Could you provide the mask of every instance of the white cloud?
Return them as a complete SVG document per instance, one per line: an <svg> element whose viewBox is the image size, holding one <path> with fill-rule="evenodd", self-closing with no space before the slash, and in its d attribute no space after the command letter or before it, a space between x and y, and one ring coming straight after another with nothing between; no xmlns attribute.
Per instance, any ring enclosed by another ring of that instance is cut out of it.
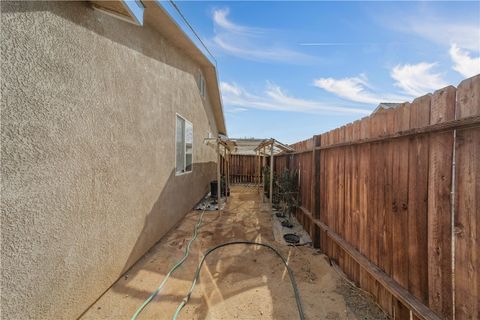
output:
<svg viewBox="0 0 480 320"><path fill-rule="evenodd" d="M229 9L218 9L213 11L213 20L215 28L215 35L212 42L223 51L234 56L244 59L260 61L269 61L286 62L296 64L302 64L315 61L314 58L306 54L278 45L271 44L271 40L273 36L271 31L264 29L240 25L233 22L228 19Z"/></svg>
<svg viewBox="0 0 480 320"><path fill-rule="evenodd" d="M457 43L466 48L473 50L480 50L480 24L458 23L454 23L446 21L427 19L415 19L415 21L411 21L409 25L413 32L431 41L436 43L449 45L453 43Z"/></svg>
<svg viewBox="0 0 480 320"><path fill-rule="evenodd" d="M225 110L227 113L234 114L244 112L249 110L247 108L239 107L234 107L232 108L228 108Z"/></svg>
<svg viewBox="0 0 480 320"><path fill-rule="evenodd" d="M406 97L394 94L374 92L372 87L369 85L368 80L364 74L359 76L340 79L328 78L320 78L314 80L314 85L319 88L323 89L344 99L356 102L370 104L377 104L381 102L403 102L409 99Z"/></svg>
<svg viewBox="0 0 480 320"><path fill-rule="evenodd" d="M239 26L231 22L227 19L227 15L229 14L229 9L217 9L219 10L214 10L213 15L213 19L216 24L221 27L231 31L241 31L241 32L245 31L243 26Z"/></svg>
<svg viewBox="0 0 480 320"><path fill-rule="evenodd" d="M237 95L237 96L241 94L241 89L237 86L234 84L230 84L226 82L221 82L220 84L221 92L224 94L230 94Z"/></svg>
<svg viewBox="0 0 480 320"><path fill-rule="evenodd" d="M429 93L446 86L447 84L443 79L443 74L432 71L437 63L430 63L423 62L416 64L407 64L395 66L391 71L390 75L395 81L394 86L399 87L403 93L384 93L378 92L370 85L366 76L362 74L358 76L338 79L332 78L320 78L314 80L314 86L322 89L344 99L356 102L368 104L377 104L381 102L403 102L422 95Z"/></svg>
<svg viewBox="0 0 480 320"><path fill-rule="evenodd" d="M420 96L446 86L446 82L444 82L442 74L436 73L432 70L436 65L436 63L430 63L423 62L416 64L396 65L391 72L391 77L396 81L395 86L399 87L406 93L415 97Z"/></svg>
<svg viewBox="0 0 480 320"><path fill-rule="evenodd" d="M250 34L263 33L263 29L249 27L236 24L229 20L227 17L231 11L227 8L224 9L218 9L213 11L213 20L216 26L226 31L237 33Z"/></svg>
<svg viewBox="0 0 480 320"><path fill-rule="evenodd" d="M366 115L371 113L371 110L357 108L345 107L329 103L325 103L303 99L293 97L289 95L277 85L269 83L264 91L261 95L251 93L233 83L222 82L221 84L223 103L231 109L235 108L256 109L275 111L281 111L307 113L322 114L355 114Z"/></svg>
<svg viewBox="0 0 480 320"><path fill-rule="evenodd" d="M450 48L449 53L451 58L454 63L453 69L461 74L466 77L471 77L475 75L480 74L480 56L474 58L470 56L470 52L460 49L456 44L452 44Z"/></svg>
<svg viewBox="0 0 480 320"><path fill-rule="evenodd" d="M463 48L476 51L480 51L480 22L478 19L478 14L474 14L467 16L463 15L460 19L456 19L450 13L444 14L437 13L433 10L426 8L426 10L419 9L414 12L399 12L399 15L403 17L402 19L392 19L390 14L382 17L376 16L386 28L391 28L398 31L413 34L434 43L446 46L449 46L454 43Z"/></svg>
<svg viewBox="0 0 480 320"><path fill-rule="evenodd" d="M261 47L261 45L256 45L244 44L244 46L238 45L241 43L233 43L236 41L230 41L230 36L226 36L223 34L215 36L213 40L223 50L235 56L249 60L271 61L295 63L300 64L312 60L312 58L302 53L282 48L277 48Z"/></svg>

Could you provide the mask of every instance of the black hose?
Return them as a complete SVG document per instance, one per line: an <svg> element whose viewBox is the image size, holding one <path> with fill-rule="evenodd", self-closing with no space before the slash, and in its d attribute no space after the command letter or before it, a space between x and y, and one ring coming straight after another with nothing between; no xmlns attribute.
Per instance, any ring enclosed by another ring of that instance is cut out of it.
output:
<svg viewBox="0 0 480 320"><path fill-rule="evenodd" d="M272 246L268 244L261 243L250 241L234 241L230 242L223 243L208 249L203 256L200 262L197 267L194 279L193 279L191 287L189 291L178 307L172 319L176 319L178 315L181 310L188 302L190 298L196 283L199 277L201 269L203 265L206 258L209 254L217 249L230 245L242 244L251 245L256 245L265 247L271 249L276 255L280 257L288 271L289 277L293 288L300 320L304 320L305 318L300 296L293 272L288 265L286 259Z"/></svg>

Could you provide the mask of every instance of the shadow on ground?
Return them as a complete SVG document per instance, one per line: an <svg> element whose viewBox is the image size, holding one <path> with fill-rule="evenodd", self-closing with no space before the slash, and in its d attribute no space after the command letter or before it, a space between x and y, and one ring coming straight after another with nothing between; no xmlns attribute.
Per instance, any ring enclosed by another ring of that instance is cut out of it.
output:
<svg viewBox="0 0 480 320"><path fill-rule="evenodd" d="M385 315L367 298L362 298L363 304L348 303L352 298L351 292L342 291L343 282L321 254L309 247L287 247L274 243L271 227L270 213L266 206L261 204L254 189L242 187L234 187L228 204L224 212L205 212L204 219L198 238L193 244L191 254L182 267L178 269L168 281L164 289L147 307L138 319L170 319L178 305L190 287L196 267L203 253L210 247L223 242L235 240L249 240L273 244L287 259L295 274L300 290L307 319L382 319ZM182 311L180 319L297 319L298 315L292 288L288 276L281 260L266 248L251 246L236 245L222 248L209 255L191 299L188 304ZM177 227L172 230L95 304L86 313L82 319L108 319L129 318L141 304L159 284L173 264L181 257L201 211L192 211ZM354 310L357 306L368 311Z"/></svg>

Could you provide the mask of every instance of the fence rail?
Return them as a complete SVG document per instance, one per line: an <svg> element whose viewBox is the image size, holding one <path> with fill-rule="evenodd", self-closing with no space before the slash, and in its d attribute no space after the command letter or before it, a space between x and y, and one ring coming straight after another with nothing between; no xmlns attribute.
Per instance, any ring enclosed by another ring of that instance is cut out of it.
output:
<svg viewBox="0 0 480 320"><path fill-rule="evenodd" d="M370 116L293 145L296 153L275 157L274 169L278 172L286 168L299 170L302 207L297 212L298 218L311 235L315 245L336 261L348 276L358 285L371 293L384 310L397 319L410 319L410 310L414 319L480 319L480 140L480 75L462 82L457 88L450 86L395 108L378 112Z"/></svg>

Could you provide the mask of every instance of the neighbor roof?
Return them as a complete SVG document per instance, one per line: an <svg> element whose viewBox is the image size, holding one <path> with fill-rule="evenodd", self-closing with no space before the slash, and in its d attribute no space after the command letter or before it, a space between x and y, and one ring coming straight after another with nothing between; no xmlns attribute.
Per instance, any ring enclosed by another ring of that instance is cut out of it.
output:
<svg viewBox="0 0 480 320"><path fill-rule="evenodd" d="M382 110L390 109L395 108L401 104L402 103L393 103L383 102L379 104L372 113L373 114Z"/></svg>
<svg viewBox="0 0 480 320"><path fill-rule="evenodd" d="M207 84L207 90L211 104L217 128L220 134L227 135L225 120L220 92L216 67L196 45L192 40L181 28L158 1L119 0L115 1L90 1L95 6L103 9L122 18L138 25L148 24L153 27L174 46L180 49L193 60L200 65ZM143 5L143 10L137 9Z"/></svg>

